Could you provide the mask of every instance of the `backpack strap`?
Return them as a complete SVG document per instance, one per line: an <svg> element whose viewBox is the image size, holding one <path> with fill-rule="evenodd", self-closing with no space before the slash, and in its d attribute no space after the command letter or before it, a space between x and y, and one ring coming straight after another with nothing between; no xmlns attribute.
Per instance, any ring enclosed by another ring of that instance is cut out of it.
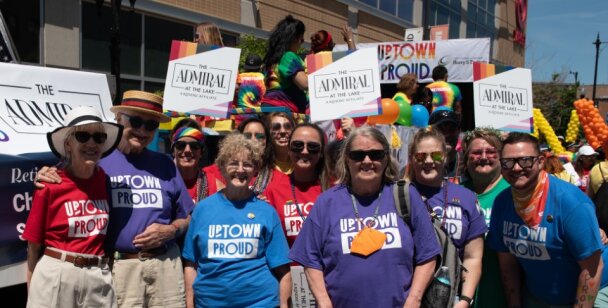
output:
<svg viewBox="0 0 608 308"><path fill-rule="evenodd" d="M406 179L404 180L399 180L393 187L393 195L397 212L397 213L404 221L408 227L411 227L411 204L409 191L410 181Z"/></svg>

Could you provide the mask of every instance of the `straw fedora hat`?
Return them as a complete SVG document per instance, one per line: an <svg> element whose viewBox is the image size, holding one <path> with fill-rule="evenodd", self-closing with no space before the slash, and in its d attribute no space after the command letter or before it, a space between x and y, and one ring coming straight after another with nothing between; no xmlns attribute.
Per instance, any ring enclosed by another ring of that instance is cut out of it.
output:
<svg viewBox="0 0 608 308"><path fill-rule="evenodd" d="M68 136L69 128L96 123L100 123L104 128L107 137L105 141L101 146L102 157L109 155L116 147L119 143L122 136L123 127L117 124L108 122L103 122L99 111L98 110L88 106L79 106L68 112L65 119L64 126L58 128L51 132L47 133L47 140L53 153L60 158L66 157L65 145L65 141Z"/></svg>
<svg viewBox="0 0 608 308"><path fill-rule="evenodd" d="M133 90L124 92L121 105L111 107L110 110L114 113L118 113L122 111L131 111L140 112L157 117L160 122L168 122L172 119L163 113L163 98L157 95L148 92Z"/></svg>

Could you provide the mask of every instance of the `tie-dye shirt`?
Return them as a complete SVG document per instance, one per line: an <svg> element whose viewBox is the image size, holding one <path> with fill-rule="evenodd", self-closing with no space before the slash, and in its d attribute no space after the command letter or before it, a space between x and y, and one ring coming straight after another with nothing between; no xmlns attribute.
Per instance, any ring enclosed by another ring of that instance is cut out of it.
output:
<svg viewBox="0 0 608 308"><path fill-rule="evenodd" d="M237 105L236 107L242 108L246 108L259 107L261 99L264 97L266 90L265 79L263 74L258 72L248 72L244 73L241 73L238 75L237 82L239 85Z"/></svg>
<svg viewBox="0 0 608 308"><path fill-rule="evenodd" d="M431 90L433 94L433 98L432 102L433 110L438 107L443 106L447 107L453 110L454 108L454 103L462 100L461 92L457 86L453 84L443 81L436 81L426 86L426 87Z"/></svg>
<svg viewBox="0 0 608 308"><path fill-rule="evenodd" d="M306 71L305 63L302 58L293 52L289 51L284 54L278 64L265 72L266 76L266 85L267 91L262 103L273 106L282 106L290 108L292 112L301 113L305 113L308 106L308 97L307 92L302 90L295 85L293 80L297 73L301 71Z"/></svg>

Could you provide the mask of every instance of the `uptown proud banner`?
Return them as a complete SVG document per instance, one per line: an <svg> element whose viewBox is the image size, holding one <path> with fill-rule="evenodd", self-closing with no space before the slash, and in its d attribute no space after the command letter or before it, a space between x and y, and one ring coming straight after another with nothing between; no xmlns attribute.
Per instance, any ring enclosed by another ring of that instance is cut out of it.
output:
<svg viewBox="0 0 608 308"><path fill-rule="evenodd" d="M472 62L490 62L490 38L480 38L478 39L459 39L435 41L370 43L357 44L357 49L373 48L377 50L381 83L397 83L404 74L415 73L418 77L420 83L433 82L431 76L433 68L438 65L443 65L448 69L450 82L473 82ZM335 46L334 51L342 51L347 49L345 44Z"/></svg>

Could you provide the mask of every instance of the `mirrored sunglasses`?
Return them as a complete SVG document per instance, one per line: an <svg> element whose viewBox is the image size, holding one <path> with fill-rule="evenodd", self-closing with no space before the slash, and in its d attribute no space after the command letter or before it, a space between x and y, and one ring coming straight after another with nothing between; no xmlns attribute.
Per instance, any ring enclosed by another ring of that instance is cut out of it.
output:
<svg viewBox="0 0 608 308"><path fill-rule="evenodd" d="M441 162L443 159L443 152L441 151L434 151L429 153L425 152L418 152L413 155L414 160L418 163L422 163L426 161L427 157L430 156L432 161L435 162Z"/></svg>

